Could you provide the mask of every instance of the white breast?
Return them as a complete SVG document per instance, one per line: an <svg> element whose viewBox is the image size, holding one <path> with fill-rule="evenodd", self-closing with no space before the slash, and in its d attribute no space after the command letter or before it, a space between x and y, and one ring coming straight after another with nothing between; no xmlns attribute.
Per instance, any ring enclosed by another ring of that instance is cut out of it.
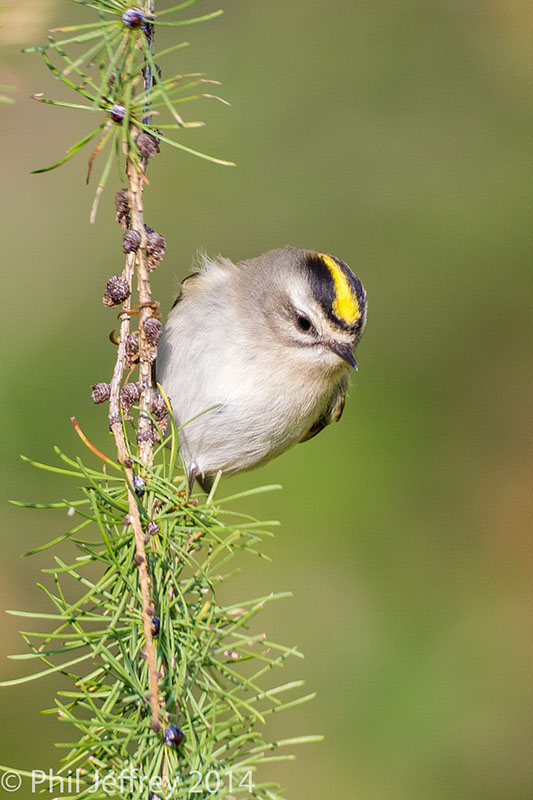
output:
<svg viewBox="0 0 533 800"><path fill-rule="evenodd" d="M297 442L308 430L328 404L331 391L331 380L315 370L304 371L283 349L283 358L271 347L250 342L250 338L239 325L231 305L231 296L221 298L222 286L202 286L210 276L203 274L191 280L191 286L171 313L161 341L157 363L157 378L169 396L178 425L186 426L180 433L180 445L186 464L196 463L200 473L211 474L220 469L229 474L245 470L270 460Z"/></svg>

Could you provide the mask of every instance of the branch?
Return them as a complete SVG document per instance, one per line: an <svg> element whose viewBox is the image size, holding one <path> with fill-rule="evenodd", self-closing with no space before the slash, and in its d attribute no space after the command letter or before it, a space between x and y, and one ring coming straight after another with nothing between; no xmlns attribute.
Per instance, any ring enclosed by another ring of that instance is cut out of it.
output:
<svg viewBox="0 0 533 800"><path fill-rule="evenodd" d="M91 785L91 770L101 767L120 782L125 773L161 780L181 800L198 791L198 774L204 795L218 782L219 797L255 797L259 800L283 800L273 781L255 782L257 769L267 762L294 758L269 751L321 737L299 737L273 742L265 741L260 728L268 716L307 701L312 695L300 696L301 680L274 686L268 677L299 651L272 641L264 632L252 630L255 618L270 601L290 596L284 593L223 605L217 587L238 573L231 560L244 553L262 556L259 545L274 523L263 523L226 505L244 494L215 501L218 477L207 500L188 497L186 477L178 467L178 428L167 401L154 385L153 370L161 328L157 304L152 299L150 274L165 254L165 239L145 225L143 203L147 163L166 144L218 163L227 163L193 150L181 142L181 132L200 123L184 121L175 108L190 97L181 94L205 80L192 72L163 80L154 55L154 30L166 14L179 14L197 1L187 0L154 16L153 1L129 8L113 0L73 0L99 12L99 21L55 30L76 35L35 48L56 78L83 98L84 105L53 101L35 94L37 100L99 115L99 125L68 149L67 155L50 168L61 165L94 140L89 166L103 155L104 161L91 217L92 221L115 159L128 185L116 194L117 221L123 227L124 270L109 279L103 303L118 310L119 330L109 338L118 347L111 381L91 387L95 403L109 402L109 422L119 462L92 445L73 418L75 430L98 463L95 468L54 448L62 463L54 467L25 459L37 468L76 478L77 498L50 503L15 503L34 509L59 509L74 521L71 528L25 555L70 543L78 556L67 563L57 553L48 574L53 576L54 591L40 584L54 613L11 612L23 617L50 620L52 630L21 633L30 652L17 657L39 661L39 670L5 684L22 683L55 673L68 674L73 684L69 691L58 691L52 711L79 731L79 741L70 743L59 774L81 773L81 798L110 796ZM139 408L134 442L127 428L133 406ZM80 590L72 600L63 580L76 581ZM187 24L219 16L216 12L205 17L177 20L175 24ZM179 43L157 54L157 61L185 45ZM81 45L83 53L72 57L62 48ZM164 135L166 130L180 131L178 142ZM139 798L144 791L141 784L128 794ZM161 131L151 123L156 111ZM170 126L159 114L171 115ZM169 422L169 438L161 442ZM138 379L129 379L138 366Z"/></svg>
<svg viewBox="0 0 533 800"><path fill-rule="evenodd" d="M154 612L150 598L150 578L148 570L145 545L145 533L142 526L137 499L134 493L135 478L125 438L120 408L120 393L127 359L126 346L130 332L131 298L135 271L138 279L139 311L139 329L138 334L140 409L138 420L137 440L141 462L149 467L152 463L154 434L152 420L154 384L152 375L156 349L146 332L146 324L153 316L153 311L157 306L153 305L148 266L148 245L142 205L142 194L147 158L135 162L128 147L129 136L125 145L127 161L128 197L130 232L136 232L140 238L138 249L127 254L123 277L127 284L129 292L120 315L120 339L110 392L109 423L116 442L119 460L125 468L127 477L129 514L135 538L136 555L141 593L142 614L145 642L144 652L149 669L152 728L157 732L161 729L158 689L158 675L152 629L152 619ZM152 87L152 73L148 64L144 70L145 92L149 92ZM153 26L147 26L147 34L152 54L154 43ZM149 3L147 11L153 15L153 3Z"/></svg>

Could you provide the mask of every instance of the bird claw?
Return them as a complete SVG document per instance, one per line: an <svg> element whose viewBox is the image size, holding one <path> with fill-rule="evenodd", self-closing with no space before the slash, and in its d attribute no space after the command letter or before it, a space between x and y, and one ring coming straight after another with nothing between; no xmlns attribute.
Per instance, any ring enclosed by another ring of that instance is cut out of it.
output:
<svg viewBox="0 0 533 800"><path fill-rule="evenodd" d="M195 463L191 463L188 469L188 487L189 495L191 495L193 491L195 481L198 475L198 467Z"/></svg>

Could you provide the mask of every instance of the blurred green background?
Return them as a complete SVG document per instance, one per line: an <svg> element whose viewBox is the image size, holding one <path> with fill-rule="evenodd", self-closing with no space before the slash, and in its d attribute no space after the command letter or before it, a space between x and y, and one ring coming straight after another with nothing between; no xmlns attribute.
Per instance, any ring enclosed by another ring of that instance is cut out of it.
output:
<svg viewBox="0 0 533 800"><path fill-rule="evenodd" d="M249 561L236 590L238 598L291 588L295 598L273 608L267 619L270 636L301 646L307 659L287 668L287 676L304 677L318 699L272 724L271 735L324 732L326 743L299 748L296 765L272 765L271 776L288 786L287 798L355 797L364 800L529 800L533 795L531 509L531 313L533 69L533 5L522 0L343 0L228 0L222 19L183 30L194 46L173 56L173 71L205 71L222 81L231 109L214 104L187 109L189 119L207 119L206 129L183 132L183 142L239 163L225 169L167 149L151 163L145 205L148 224L167 236L167 257L154 276L155 295L167 311L199 248L240 260L287 243L337 254L359 274L369 294L369 323L359 353L360 366L342 422L259 471L231 480L224 491L280 482L285 490L249 500L246 507L258 516L281 519L282 527L266 549L274 563ZM35 104L31 92L63 95L37 56L20 56L19 47L43 41L48 27L91 18L91 12L64 0L3 0L0 83L17 86L16 104L0 107L2 138L3 353L2 357L2 497L44 501L72 494L70 481L35 471L18 461L19 452L53 462L53 443L74 454L81 447L68 421L73 413L92 440L112 452L102 408L91 405L88 386L110 375L115 351L107 339L116 316L100 304L106 277L121 270L121 230L113 223L112 190L104 197L96 227L87 223L94 187L84 186L88 152L51 175L31 176L29 170L52 163L93 123L84 114ZM57 762L53 741L72 735L38 710L52 705L53 678L2 691L2 763L47 770ZM35 584L52 555L21 561L20 553L67 528L60 514L14 510L5 503L0 607L45 608ZM28 663L6 661L5 654L20 651L19 619L2 617L0 673L4 679L23 673ZM206 14L217 5L204 0L194 8Z"/></svg>

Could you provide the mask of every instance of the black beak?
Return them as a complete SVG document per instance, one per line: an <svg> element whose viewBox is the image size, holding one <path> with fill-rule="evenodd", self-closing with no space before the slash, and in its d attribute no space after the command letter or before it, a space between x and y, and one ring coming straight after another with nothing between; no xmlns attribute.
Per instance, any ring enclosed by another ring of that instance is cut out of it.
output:
<svg viewBox="0 0 533 800"><path fill-rule="evenodd" d="M334 342L328 344L329 349L341 358L350 365L353 369L358 370L358 365L355 359L352 349L351 345L347 343L340 343Z"/></svg>

